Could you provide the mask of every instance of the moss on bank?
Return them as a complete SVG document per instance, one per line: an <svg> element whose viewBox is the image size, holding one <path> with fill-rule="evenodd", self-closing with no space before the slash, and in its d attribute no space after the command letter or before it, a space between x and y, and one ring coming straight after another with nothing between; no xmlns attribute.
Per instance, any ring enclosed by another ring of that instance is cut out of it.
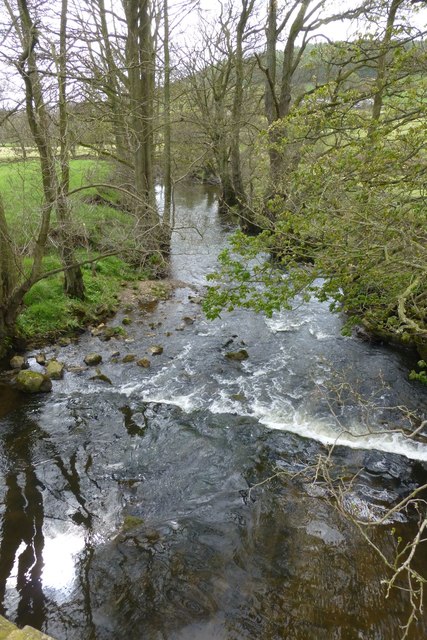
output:
<svg viewBox="0 0 427 640"><path fill-rule="evenodd" d="M145 273L133 269L117 256L112 256L82 267L85 289L85 301L68 298L63 292L63 274L59 273L36 283L26 295L24 301L24 307L17 321L18 337L25 341L38 342L54 339L66 333L75 332L79 330L89 323L96 322L110 315L117 310L119 293L124 284L146 277ZM48 257L44 265L46 270L54 269L60 266L58 258Z"/></svg>

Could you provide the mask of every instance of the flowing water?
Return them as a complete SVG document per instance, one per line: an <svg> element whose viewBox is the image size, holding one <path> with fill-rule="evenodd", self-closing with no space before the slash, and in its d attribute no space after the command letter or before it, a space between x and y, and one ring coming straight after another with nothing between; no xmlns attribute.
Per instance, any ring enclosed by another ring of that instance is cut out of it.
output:
<svg viewBox="0 0 427 640"><path fill-rule="evenodd" d="M374 521L418 484L426 481L427 442L423 436L412 442L397 430L407 426L402 406L421 413L425 408L425 389L406 380L409 355L340 335L341 319L330 314L327 305L313 302L269 319L239 310L212 322L205 321L195 298L228 235L230 225L216 214L215 192L194 187L177 195L177 229L173 237L172 276L183 281L170 300L133 310L127 338L104 341L87 333L71 346L46 350L72 368L48 395L25 398L7 388L0 388L1 479L0 612L21 625L31 624L61 640L397 640L410 610L407 592L396 589L385 599L385 565L352 523L331 504L323 484L314 484L301 472L333 448L331 473L349 479L359 471L344 499L347 511ZM399 535L405 540L416 531L412 513L373 529L372 540L391 558ZM120 361L128 353L142 358L154 343L163 345L163 354L152 357L150 370ZM102 372L113 384L94 379L94 369L81 367L85 353L98 350L103 356ZM407 636L413 640L427 635L427 621L424 613ZM250 357L241 363L228 360L225 354L245 347ZM427 576L427 559L419 553L417 568ZM111 324L121 325L120 313Z"/></svg>

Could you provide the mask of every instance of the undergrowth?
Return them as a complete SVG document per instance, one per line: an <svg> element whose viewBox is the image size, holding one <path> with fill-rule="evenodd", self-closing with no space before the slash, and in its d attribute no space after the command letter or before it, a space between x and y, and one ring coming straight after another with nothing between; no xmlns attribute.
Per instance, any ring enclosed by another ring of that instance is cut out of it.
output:
<svg viewBox="0 0 427 640"><path fill-rule="evenodd" d="M97 262L83 266L82 270L85 287L85 297L84 301L68 298L63 291L63 274L58 274L42 280L34 285L24 298L24 308L18 319L17 325L20 336L25 339L33 339L53 338L65 333L75 331L88 323L99 321L117 310L118 302L118 294L123 283L140 279L146 275L133 269L121 259L115 256L111 256ZM61 266L57 257L49 256L44 261L44 269L48 270Z"/></svg>

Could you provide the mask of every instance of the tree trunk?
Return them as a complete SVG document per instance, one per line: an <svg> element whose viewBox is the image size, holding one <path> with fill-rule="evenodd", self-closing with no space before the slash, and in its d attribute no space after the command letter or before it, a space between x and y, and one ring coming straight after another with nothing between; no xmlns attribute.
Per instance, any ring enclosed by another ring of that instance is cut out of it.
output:
<svg viewBox="0 0 427 640"><path fill-rule="evenodd" d="M11 309L10 300L17 283L17 257L13 249L8 230L2 199L0 195L0 357L4 356L9 346L9 342L13 335L15 322L19 308Z"/></svg>
<svg viewBox="0 0 427 640"><path fill-rule="evenodd" d="M231 162L231 174L234 191L241 214L240 221L241 228L246 231L252 230L253 222L251 213L247 205L247 199L242 174L240 148L241 116L243 101L244 64L243 55L243 45L245 30L254 5L254 0L242 0L242 8L236 31L235 72L235 86L232 113L232 124L233 128L232 132L230 156Z"/></svg>
<svg viewBox="0 0 427 640"><path fill-rule="evenodd" d="M163 162L164 202L163 224L171 228L172 185L171 166L171 106L170 83L170 61L169 38L169 24L168 1L164 0L164 139Z"/></svg>
<svg viewBox="0 0 427 640"><path fill-rule="evenodd" d="M66 65L67 55L66 47L67 41L67 14L68 0L62 0L61 11L60 40L60 48L58 70L59 116L60 156L61 179L57 189L56 208L60 229L60 253L62 264L64 268L64 290L67 296L83 300L85 290L81 268L75 265L75 260L73 242L71 231L71 218L67 198L69 187L69 158L70 152L69 147L68 114L66 96L66 79L67 69Z"/></svg>
<svg viewBox="0 0 427 640"><path fill-rule="evenodd" d="M243 38L248 19L253 8L254 0L242 0L242 9L236 31L235 72L235 86L232 113L232 127L231 154L230 152L232 180L236 197L243 209L246 203L246 196L244 188L241 168L240 147L241 115L243 100L243 82L244 78L243 59Z"/></svg>
<svg viewBox="0 0 427 640"><path fill-rule="evenodd" d="M137 203L135 208L137 227L136 232L137 240L147 255L158 250L159 236L159 222L155 204L153 170L153 92L154 72L152 54L152 45L151 24L148 0L125 0L125 6L128 31L126 45L126 60L128 69L129 87L129 102L131 111L134 164L134 186Z"/></svg>
<svg viewBox="0 0 427 640"><path fill-rule="evenodd" d="M222 214L226 212L232 207L236 206L238 202L234 188L230 168L229 156L230 150L227 141L222 138L218 140L218 144L214 151L218 172L221 183L221 191L219 203L219 210Z"/></svg>
<svg viewBox="0 0 427 640"><path fill-rule="evenodd" d="M376 91L374 97L374 101L372 109L372 122L371 133L373 130L375 125L380 119L382 109L386 77L386 71L387 55L389 52L397 10L402 3L402 0L392 0L388 14L386 28L383 39L380 46L380 53L377 64Z"/></svg>
<svg viewBox="0 0 427 640"><path fill-rule="evenodd" d="M104 0L96 0L99 12L100 22L100 36L107 73L106 82L103 87L107 97L112 119L112 126L115 140L116 150L116 155L124 164L129 165L131 161L129 150L128 140L126 132L126 122L124 115L123 103L124 99L121 95L121 81L125 81L123 70L118 68L113 54L108 27Z"/></svg>
<svg viewBox="0 0 427 640"><path fill-rule="evenodd" d="M49 131L49 118L43 95L41 80L36 58L35 49L38 42L38 34L36 26L32 20L25 0L18 0L24 49L19 59L18 68L25 86L26 111L30 129L39 153L45 203L41 227L33 264L33 273L29 279L30 283L39 274L48 232L52 210L56 207L60 229L60 253L65 272L65 291L71 296L81 298L84 292L80 268L73 268L74 262L73 247L69 236L70 218L66 200L69 178L68 155L68 120L65 101L66 83L65 49L66 15L67 3L63 1L61 21L61 49L58 70L59 95L61 166L62 179L60 184L55 170L54 148Z"/></svg>

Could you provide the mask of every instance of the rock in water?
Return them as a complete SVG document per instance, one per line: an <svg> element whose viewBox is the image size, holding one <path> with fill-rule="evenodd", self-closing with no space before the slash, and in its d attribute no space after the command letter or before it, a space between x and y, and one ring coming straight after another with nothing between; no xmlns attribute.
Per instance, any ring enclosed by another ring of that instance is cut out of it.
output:
<svg viewBox="0 0 427 640"><path fill-rule="evenodd" d="M52 359L47 363L46 368L46 375L52 380L58 380L63 378L64 372L64 364L54 359Z"/></svg>
<svg viewBox="0 0 427 640"><path fill-rule="evenodd" d="M90 380L95 381L105 382L106 383L112 385L112 382L110 378L104 374L103 374L99 368L97 368L96 371L96 375L90 378Z"/></svg>
<svg viewBox="0 0 427 640"><path fill-rule="evenodd" d="M24 357L22 356L16 355L11 358L10 363L10 367L13 369L24 369L28 368L28 363Z"/></svg>
<svg viewBox="0 0 427 640"><path fill-rule="evenodd" d="M147 358L142 358L138 360L136 364L141 367L145 368L149 368L151 363L149 362L151 361Z"/></svg>
<svg viewBox="0 0 427 640"><path fill-rule="evenodd" d="M248 353L245 349L241 349L241 350L226 353L225 355L227 359L234 361L242 361L249 358L249 354Z"/></svg>
<svg viewBox="0 0 427 640"><path fill-rule="evenodd" d="M85 356L84 361L86 365L91 366L95 366L101 363L102 361L102 356L98 353L90 353Z"/></svg>
<svg viewBox="0 0 427 640"><path fill-rule="evenodd" d="M136 357L136 355L134 354L126 354L122 359L122 363L130 363L135 361Z"/></svg>
<svg viewBox="0 0 427 640"><path fill-rule="evenodd" d="M160 345L154 345L150 347L149 351L151 354L152 355L161 355L163 352L163 347Z"/></svg>
<svg viewBox="0 0 427 640"><path fill-rule="evenodd" d="M51 380L48 376L41 373L28 370L22 370L16 375L15 382L18 389L26 393L34 393L47 392L52 389L52 384Z"/></svg>

